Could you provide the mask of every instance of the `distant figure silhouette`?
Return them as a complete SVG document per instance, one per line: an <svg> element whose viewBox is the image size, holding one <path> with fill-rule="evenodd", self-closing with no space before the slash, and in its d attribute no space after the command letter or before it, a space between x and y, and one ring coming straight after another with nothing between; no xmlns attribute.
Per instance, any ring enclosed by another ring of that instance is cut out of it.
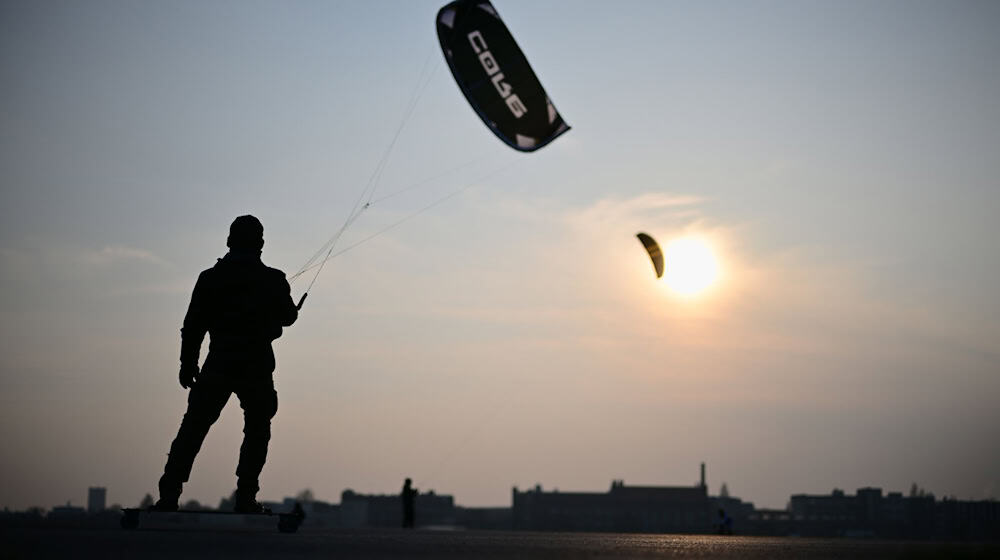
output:
<svg viewBox="0 0 1000 560"><path fill-rule="evenodd" d="M160 498L153 508L159 510L176 510L183 483L187 482L195 458L211 425L216 421L232 393L236 393L244 413L244 439L240 450L234 508L237 512L258 513L265 510L256 500L259 475L265 462L270 434L270 423L277 410L277 398L272 379L275 363L271 342L282 335L282 328L292 325L299 314L290 296L290 287L281 271L265 266L260 259L263 243L263 227L257 218L246 214L233 220L227 242L230 251L211 268L202 272L197 281L183 325L179 380L184 389L190 388L187 410L172 445L159 485ZM198 367L200 350L206 332L210 334L209 353L200 372Z"/></svg>
<svg viewBox="0 0 1000 560"><path fill-rule="evenodd" d="M415 519L415 499L418 491L411 486L411 478L406 478L401 493L403 512L403 528L413 528Z"/></svg>
<svg viewBox="0 0 1000 560"><path fill-rule="evenodd" d="M723 535L732 535L733 531L732 527L733 525L733 521L731 517L726 514L724 508L718 509L719 517L718 534Z"/></svg>
<svg viewBox="0 0 1000 560"><path fill-rule="evenodd" d="M293 508L292 514L297 517L300 523L305 519L306 515L303 507L300 502L296 501Z"/></svg>

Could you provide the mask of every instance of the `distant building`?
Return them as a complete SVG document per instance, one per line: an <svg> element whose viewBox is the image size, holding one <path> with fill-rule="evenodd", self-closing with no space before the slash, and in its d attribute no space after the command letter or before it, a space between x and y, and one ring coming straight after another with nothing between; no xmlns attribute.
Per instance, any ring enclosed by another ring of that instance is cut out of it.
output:
<svg viewBox="0 0 1000 560"><path fill-rule="evenodd" d="M933 495L905 496L896 491L884 496L880 488L860 488L854 497L836 489L829 495L793 495L790 502L791 528L794 534L813 536L841 536L856 537L873 536L891 538L941 538L945 539L1000 538L1000 503L993 501L981 501L977 502L950 500L935 502Z"/></svg>
<svg viewBox="0 0 1000 560"><path fill-rule="evenodd" d="M790 496L789 509L795 521L803 521L812 522L821 521L830 528L849 525L856 523L858 506L855 496L846 495L843 490L835 489L828 495L814 495L798 494Z"/></svg>
<svg viewBox="0 0 1000 560"><path fill-rule="evenodd" d="M68 501L65 506L56 506L51 509L47 517L50 519L55 519L62 520L83 518L86 512L82 507L74 506Z"/></svg>
<svg viewBox="0 0 1000 560"><path fill-rule="evenodd" d="M933 515L934 537L941 538L971 540L1000 540L1000 501L992 500L964 501L947 498L934 504Z"/></svg>
<svg viewBox="0 0 1000 560"><path fill-rule="evenodd" d="M91 514L100 513L106 509L106 488L102 487L90 487L88 493L87 512Z"/></svg>
<svg viewBox="0 0 1000 560"><path fill-rule="evenodd" d="M513 530L512 513L512 509L508 507L466 507L456 506L455 510L456 514L456 525L465 529L490 530Z"/></svg>
<svg viewBox="0 0 1000 560"><path fill-rule="evenodd" d="M766 536L785 536L797 534L793 525L791 513L787 510L767 509L754 509L747 517L744 523L737 526L734 532L738 534Z"/></svg>
<svg viewBox="0 0 1000 560"><path fill-rule="evenodd" d="M540 485L523 493L515 487L512 492L512 508L513 528L521 530L698 533L712 532L712 506L704 480L703 464L700 484L688 487L626 486L623 480L612 481L610 490L606 493L543 491Z"/></svg>

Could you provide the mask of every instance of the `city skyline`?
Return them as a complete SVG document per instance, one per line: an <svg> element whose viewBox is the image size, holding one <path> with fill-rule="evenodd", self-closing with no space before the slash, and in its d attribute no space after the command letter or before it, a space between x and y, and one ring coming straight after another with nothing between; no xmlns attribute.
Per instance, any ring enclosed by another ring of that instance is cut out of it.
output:
<svg viewBox="0 0 1000 560"><path fill-rule="evenodd" d="M110 507L116 505L123 507L134 507L145 499L153 497L155 492L148 492L130 502L126 500L107 499L107 487L96 487L92 486L87 489L87 497L85 501L80 501L69 498L53 505L35 504L29 507L47 508L73 505L93 514L94 503L106 503ZM739 491L730 489L726 480L716 484L718 491L714 493L708 479L706 465L702 463L702 478L689 485L678 483L653 483L630 481L618 478L611 478L609 483L612 488L617 484L645 487L705 487L707 495L711 497L730 497L744 499ZM886 493L898 492L908 496L927 496L937 499L980 500L997 500L996 496L980 497L972 497L940 495L914 481L902 487L886 487ZM523 486L525 490L544 490L550 492L595 492L607 488L608 484L601 488L560 488L558 484L539 481L534 484ZM315 494L309 484L300 489L282 494L282 498L273 498L266 500L272 503L284 501L307 492L315 501L337 503L326 496ZM232 497L226 492L215 499L201 499L188 495L182 502L197 502L205 507L211 507L216 500L224 502ZM455 496L457 505L468 506L459 501L458 496L451 492L446 488L417 488L422 493ZM792 491L788 494L789 500L780 508L761 507L765 509L783 509L791 504L791 498L797 495L807 495L813 493ZM395 494L392 490L370 490L361 493L383 496ZM505 507L505 504L480 504L472 507ZM346 492L354 492L355 488L345 487L335 494L339 496ZM844 486L834 486L828 493L844 492ZM859 487L859 489L878 487L869 484ZM751 500L743 501L752 504ZM514 486L515 491L519 488Z"/></svg>
<svg viewBox="0 0 1000 560"><path fill-rule="evenodd" d="M835 487L829 494L791 494L784 509L760 508L729 493L724 482L718 495L712 495L707 488L705 464L701 464L699 479L695 485L669 486L634 485L617 478L606 491L563 491L535 486L527 489L511 488L509 506L473 507L462 505L453 495L430 490L412 494L409 513L403 514L410 478L401 492L367 494L344 488L338 501L323 499L306 489L277 501L266 501L263 505L283 520L278 530L295 532L302 523L309 530L412 528L550 532L578 532L670 534L873 538L926 541L991 541L1000 535L1000 500L959 500L947 497L939 499L913 482L908 493L866 486L851 494ZM12 526L99 527L118 519L123 529L176 527L183 521L171 512L156 511L153 497L147 494L137 507L105 506L105 487L90 487L87 508L66 504L47 511L35 509L23 512L4 510L0 522ZM218 508L191 500L180 505L183 512L207 515L186 519L197 527L230 526L241 521L230 516L212 515L231 513L236 493L219 501ZM261 526L259 516L242 516L242 524ZM294 529L287 524L293 515Z"/></svg>

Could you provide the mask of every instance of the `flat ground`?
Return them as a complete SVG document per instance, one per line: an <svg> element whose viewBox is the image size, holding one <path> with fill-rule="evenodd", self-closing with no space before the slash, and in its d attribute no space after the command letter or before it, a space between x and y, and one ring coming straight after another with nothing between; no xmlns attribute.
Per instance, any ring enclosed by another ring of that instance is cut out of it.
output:
<svg viewBox="0 0 1000 560"><path fill-rule="evenodd" d="M128 531L115 528L84 529L35 527L37 528L0 528L0 557L12 559L73 558L181 559L266 558L378 559L385 558L508 558L525 559L548 558L710 558L714 559L737 558L1000 558L1000 544L900 542L893 541L719 536L499 532L480 531L322 530L301 529L297 534L281 534L271 527L229 529L209 528L177 529L151 528Z"/></svg>

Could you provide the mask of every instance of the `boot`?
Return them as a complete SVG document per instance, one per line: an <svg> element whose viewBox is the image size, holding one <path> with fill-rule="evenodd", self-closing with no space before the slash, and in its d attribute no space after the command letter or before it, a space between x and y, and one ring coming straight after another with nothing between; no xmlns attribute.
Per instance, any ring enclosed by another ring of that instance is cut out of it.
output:
<svg viewBox="0 0 1000 560"><path fill-rule="evenodd" d="M175 512L179 510L178 498L167 498L161 497L157 502L150 507L150 511L167 512Z"/></svg>
<svg viewBox="0 0 1000 560"><path fill-rule="evenodd" d="M256 484L251 485L239 485L234 496L234 512L255 514L266 513L271 514L270 510L266 508L256 500L256 494L258 489Z"/></svg>
<svg viewBox="0 0 1000 560"><path fill-rule="evenodd" d="M270 509L265 507L253 498L246 499L239 499L235 502L233 511L237 513L258 514L266 513L269 514L271 513Z"/></svg>
<svg viewBox="0 0 1000 560"><path fill-rule="evenodd" d="M160 497L156 503L149 508L153 511L177 511L179 507L179 499L182 489L182 484L176 481L164 474L159 481L158 485Z"/></svg>

